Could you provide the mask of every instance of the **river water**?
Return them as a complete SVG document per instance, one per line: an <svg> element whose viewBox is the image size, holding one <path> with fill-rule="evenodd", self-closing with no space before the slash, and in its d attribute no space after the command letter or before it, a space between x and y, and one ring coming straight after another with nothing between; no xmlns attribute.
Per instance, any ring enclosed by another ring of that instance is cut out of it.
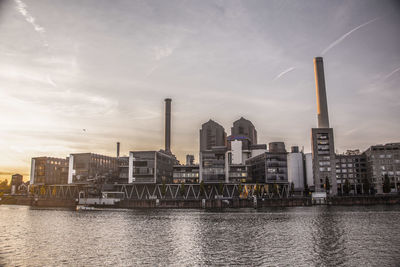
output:
<svg viewBox="0 0 400 267"><path fill-rule="evenodd" d="M62 209L36 209L24 206L15 206L1 205L0 210L0 266L111 266L140 266L144 265L177 266L211 265L276 266L400 266L400 206L379 206L331 207L323 206L261 209L242 209L217 212L198 210L125 210L77 211Z"/></svg>

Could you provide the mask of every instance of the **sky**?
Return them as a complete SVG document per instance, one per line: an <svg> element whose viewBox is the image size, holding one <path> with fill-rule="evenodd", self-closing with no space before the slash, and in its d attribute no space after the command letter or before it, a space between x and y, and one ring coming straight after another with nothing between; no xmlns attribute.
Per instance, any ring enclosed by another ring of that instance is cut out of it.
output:
<svg viewBox="0 0 400 267"><path fill-rule="evenodd" d="M372 145L400 141L400 1L363 0L343 1L338 0L260 1L203 1L175 0L163 1L79 0L0 0L0 179L9 178L12 173L22 173L25 180L29 180L30 159L38 156L67 157L70 153L89 152L114 156L117 141L121 142L121 154L125 155L134 150L158 150L164 147L164 98L172 97L172 151L182 163L186 154L194 154L198 160L199 132L202 123L212 119L224 126L228 136L233 122L243 116L252 121L258 132L258 143L284 141L287 149L296 144L306 152L310 152L310 129L317 126L313 57L324 57L324 62L330 124L334 129L336 151L340 154L348 149L364 150Z"/></svg>

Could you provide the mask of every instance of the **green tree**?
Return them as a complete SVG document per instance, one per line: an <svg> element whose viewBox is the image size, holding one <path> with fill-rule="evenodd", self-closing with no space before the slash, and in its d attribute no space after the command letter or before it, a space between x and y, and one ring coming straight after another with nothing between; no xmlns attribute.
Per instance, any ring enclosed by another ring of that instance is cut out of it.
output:
<svg viewBox="0 0 400 267"><path fill-rule="evenodd" d="M389 193L391 190L390 180L388 175L386 174L385 173L383 187L383 192L385 193Z"/></svg>
<svg viewBox="0 0 400 267"><path fill-rule="evenodd" d="M223 195L223 183L220 182L218 187L218 191L219 195Z"/></svg>
<svg viewBox="0 0 400 267"><path fill-rule="evenodd" d="M200 195L203 196L204 196L205 190L204 181L201 181L200 184Z"/></svg>
<svg viewBox="0 0 400 267"><path fill-rule="evenodd" d="M330 183L329 179L326 175L325 184L325 189L328 194L329 194L331 186Z"/></svg>
<svg viewBox="0 0 400 267"><path fill-rule="evenodd" d="M166 183L164 179L163 178L161 189L161 193L164 198L166 194L167 189L166 191Z"/></svg>
<svg viewBox="0 0 400 267"><path fill-rule="evenodd" d="M186 192L185 187L185 183L183 182L181 183L180 192L181 196L184 196L185 194L185 190Z"/></svg>
<svg viewBox="0 0 400 267"><path fill-rule="evenodd" d="M350 191L351 187L350 183L348 179L346 179L344 184L343 186L343 190L346 196L347 195L348 195Z"/></svg>

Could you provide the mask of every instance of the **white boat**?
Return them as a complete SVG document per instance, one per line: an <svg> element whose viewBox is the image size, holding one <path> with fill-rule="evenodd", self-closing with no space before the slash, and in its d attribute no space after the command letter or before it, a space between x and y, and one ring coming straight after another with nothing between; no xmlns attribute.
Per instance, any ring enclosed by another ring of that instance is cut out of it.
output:
<svg viewBox="0 0 400 267"><path fill-rule="evenodd" d="M82 205L77 205L76 208L77 211L82 211L91 210L95 210L95 208L90 206Z"/></svg>

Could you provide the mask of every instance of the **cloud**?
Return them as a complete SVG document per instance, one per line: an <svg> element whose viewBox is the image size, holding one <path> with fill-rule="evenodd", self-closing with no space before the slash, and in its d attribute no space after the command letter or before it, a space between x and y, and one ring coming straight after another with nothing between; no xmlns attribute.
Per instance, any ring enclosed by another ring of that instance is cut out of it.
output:
<svg viewBox="0 0 400 267"><path fill-rule="evenodd" d="M286 74L294 70L295 68L296 67L291 67L287 69L277 75L274 79L275 80L279 79Z"/></svg>
<svg viewBox="0 0 400 267"><path fill-rule="evenodd" d="M44 27L40 26L38 23L37 24L35 19L32 15L31 16L27 10L27 5L23 2L20 0L15 0L15 1L17 5L17 9L22 16L24 17L26 21L32 25L35 31L39 33L42 39L44 39L44 35L45 31ZM42 41L44 42L43 44L46 48L48 45L46 41Z"/></svg>
<svg viewBox="0 0 400 267"><path fill-rule="evenodd" d="M47 80L48 84L52 85L53 87L57 87L57 84L51 79L50 75L47 75Z"/></svg>
<svg viewBox="0 0 400 267"><path fill-rule="evenodd" d="M162 59L170 56L173 52L175 48L168 46L164 46L166 47L155 47L153 48L154 52L154 56L157 61L161 60Z"/></svg>
<svg viewBox="0 0 400 267"><path fill-rule="evenodd" d="M378 17L371 20L356 27L343 35L339 38L333 42L320 53L323 55L326 53L331 49L340 43L346 38L354 32L363 27L381 18Z"/></svg>

